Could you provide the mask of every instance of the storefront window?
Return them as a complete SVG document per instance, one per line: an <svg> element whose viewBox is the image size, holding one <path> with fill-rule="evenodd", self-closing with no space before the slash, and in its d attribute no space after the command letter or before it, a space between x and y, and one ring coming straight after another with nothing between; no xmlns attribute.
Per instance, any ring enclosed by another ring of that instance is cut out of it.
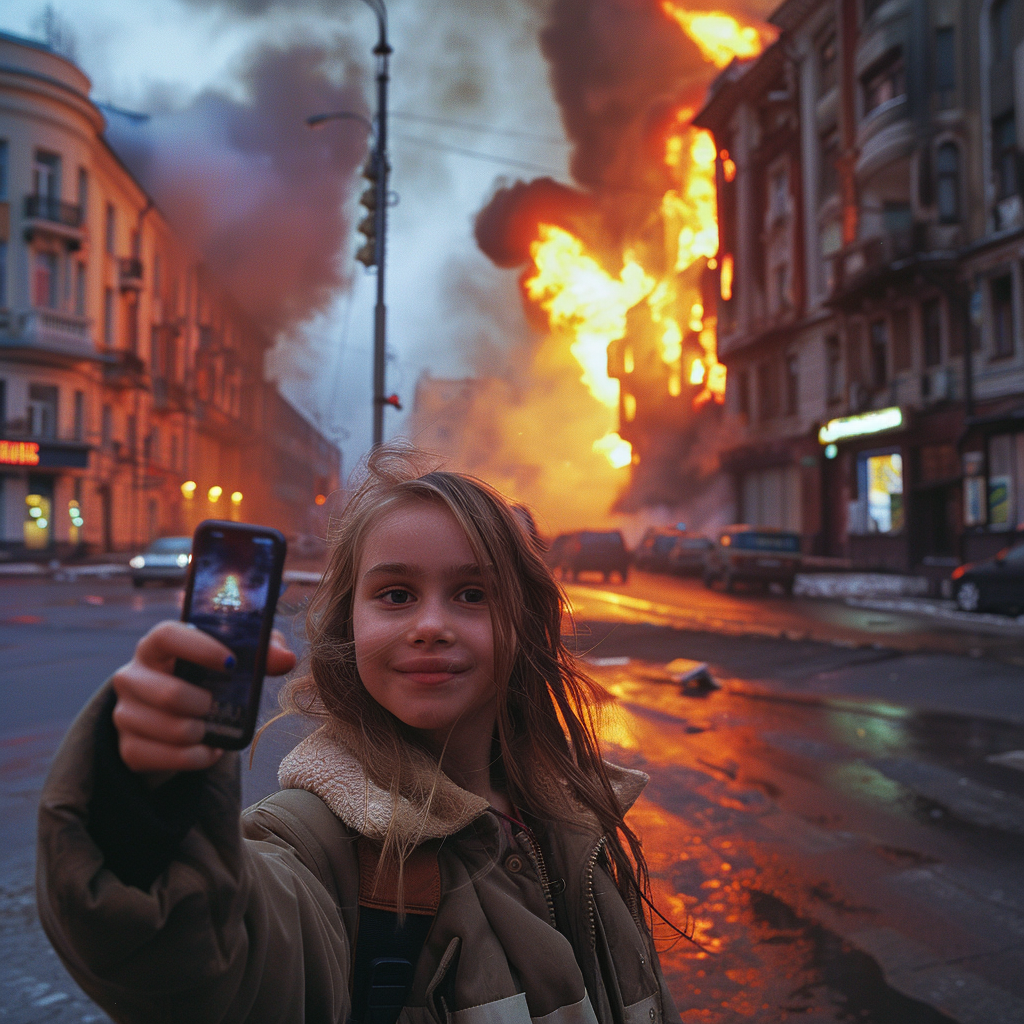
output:
<svg viewBox="0 0 1024 1024"><path fill-rule="evenodd" d="M858 456L857 466L858 484L858 498L850 504L849 532L853 534L883 534L892 535L901 532L904 526L903 479L902 456L898 453L863 453Z"/></svg>
<svg viewBox="0 0 1024 1024"><path fill-rule="evenodd" d="M1010 531L1024 524L1024 434L1019 433L992 436L989 441L988 514L990 529L997 531Z"/></svg>

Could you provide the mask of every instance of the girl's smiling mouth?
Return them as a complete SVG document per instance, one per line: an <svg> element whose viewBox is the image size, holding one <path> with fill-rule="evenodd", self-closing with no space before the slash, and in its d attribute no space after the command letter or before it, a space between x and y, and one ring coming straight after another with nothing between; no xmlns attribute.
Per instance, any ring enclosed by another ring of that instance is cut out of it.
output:
<svg viewBox="0 0 1024 1024"><path fill-rule="evenodd" d="M467 670L468 666L445 658L428 657L411 659L394 666L394 670L413 681L425 685L431 685L443 683L448 681L457 675Z"/></svg>

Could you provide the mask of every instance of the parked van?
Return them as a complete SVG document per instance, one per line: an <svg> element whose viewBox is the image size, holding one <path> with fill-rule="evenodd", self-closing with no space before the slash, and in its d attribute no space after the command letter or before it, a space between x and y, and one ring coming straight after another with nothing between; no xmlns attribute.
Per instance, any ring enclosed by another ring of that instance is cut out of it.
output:
<svg viewBox="0 0 1024 1024"><path fill-rule="evenodd" d="M727 591L731 591L736 583L756 584L766 588L772 583L779 583L787 594L792 594L795 577L801 566L801 535L774 528L733 525L720 530L714 543L707 553L703 577L704 585L711 588L720 581Z"/></svg>

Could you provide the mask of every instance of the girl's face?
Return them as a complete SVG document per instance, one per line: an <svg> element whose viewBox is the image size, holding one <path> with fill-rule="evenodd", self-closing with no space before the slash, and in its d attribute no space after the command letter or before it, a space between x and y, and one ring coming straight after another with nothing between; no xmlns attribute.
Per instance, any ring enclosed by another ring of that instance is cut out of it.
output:
<svg viewBox="0 0 1024 1024"><path fill-rule="evenodd" d="M490 740L495 719L494 645L490 610L482 573L465 534L452 513L442 505L426 501L414 501L387 511L368 533L361 554L353 597L353 625L356 660L361 680L372 697L405 724L427 734L429 745L438 750L447 740L450 750L460 745L460 737Z"/></svg>

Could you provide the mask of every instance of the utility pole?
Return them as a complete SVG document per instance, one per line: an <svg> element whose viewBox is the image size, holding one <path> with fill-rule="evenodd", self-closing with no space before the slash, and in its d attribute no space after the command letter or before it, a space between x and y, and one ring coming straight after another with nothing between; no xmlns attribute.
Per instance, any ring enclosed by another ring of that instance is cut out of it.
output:
<svg viewBox="0 0 1024 1024"><path fill-rule="evenodd" d="M389 57L392 51L387 39L387 16L384 0L364 0L377 16L379 32L378 42L373 51L376 57L377 103L375 123L375 144L373 156L376 172L375 236L377 281L374 317L373 380L373 421L372 442L374 449L383 443L384 409L385 405L386 341L385 267L386 263L386 215L388 200L389 165L387 151L387 90L389 78Z"/></svg>

